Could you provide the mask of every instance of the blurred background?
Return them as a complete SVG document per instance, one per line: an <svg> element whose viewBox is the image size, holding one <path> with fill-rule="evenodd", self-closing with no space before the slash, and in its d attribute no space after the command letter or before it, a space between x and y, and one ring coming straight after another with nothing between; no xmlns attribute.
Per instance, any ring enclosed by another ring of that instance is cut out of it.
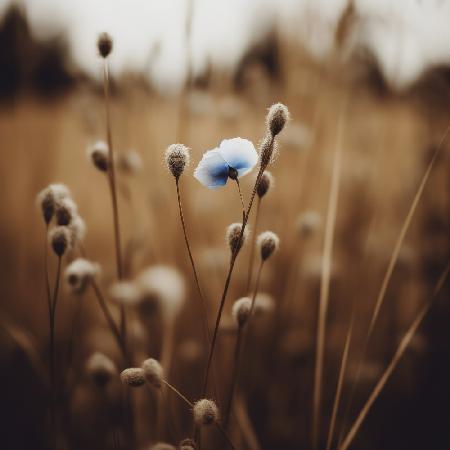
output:
<svg viewBox="0 0 450 450"><path fill-rule="evenodd" d="M111 113L113 140L118 157L119 205L128 277L133 277L150 264L167 264L180 270L189 288L186 303L177 321L172 381L192 399L198 398L207 349L201 330L196 292L179 221L175 185L163 162L164 151L171 143L182 142L191 148L191 165L181 180L184 207L191 243L213 324L229 261L229 251L224 239L225 228L242 217L235 185L211 192L191 176L204 151L216 147L222 139L239 136L257 143L264 137L266 108L279 100L288 106L292 119L279 138L280 154L270 169L276 184L261 203L258 231L269 229L280 235L281 249L264 270L260 289L272 297L275 311L254 324L239 389L249 422L259 443L255 448L234 431L237 448L310 449L314 363L325 225L336 144L343 150L333 250L321 415L321 446L325 445L344 343L353 307L357 317L344 384L343 403L349 397L372 311L397 238L426 169L450 121L450 2L443 0L353 0L234 0L112 1L0 0L0 369L0 449L48 449L47 386L48 323L43 264L45 229L35 195L51 182L67 184L88 227L84 246L89 258L100 263L105 292L114 279L115 267L111 207L107 179L87 160L86 147L94 141L106 138L101 59L95 46L100 32L107 31L115 42L110 61L112 92ZM450 449L450 372L449 293L448 282L357 436L352 449ZM438 277L449 261L449 144L444 143L431 173L399 255L361 373L349 420L354 419L421 306L430 299ZM74 361L69 378L70 389L65 400L65 433L60 448L111 449L104 411L114 401L98 394L83 374L86 358L100 350L120 364L120 357L93 297L88 292L76 336ZM220 373L229 373L235 336L229 311L233 301L245 294L250 246L240 255L229 293L216 363ZM57 348L60 356L65 353L79 300L63 288L57 318ZM138 355L159 357L160 330L136 315L131 328ZM179 411L173 445L188 434L191 426L189 411L175 401ZM147 448L154 439L145 419L137 421L140 448ZM245 201L249 200L256 173L241 179ZM135 399L137 416L142 418L149 407L138 392ZM273 341L272 316L282 317L282 328ZM336 430L348 429L341 412ZM52 278L57 264L50 258ZM339 137L338 122L344 123Z"/></svg>

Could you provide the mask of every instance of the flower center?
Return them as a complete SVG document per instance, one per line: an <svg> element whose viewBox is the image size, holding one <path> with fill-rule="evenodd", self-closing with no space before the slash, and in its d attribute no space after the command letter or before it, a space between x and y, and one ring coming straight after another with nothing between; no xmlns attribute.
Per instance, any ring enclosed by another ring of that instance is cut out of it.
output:
<svg viewBox="0 0 450 450"><path fill-rule="evenodd" d="M234 168L229 166L228 171L228 175L230 179L236 180L238 177L238 171Z"/></svg>

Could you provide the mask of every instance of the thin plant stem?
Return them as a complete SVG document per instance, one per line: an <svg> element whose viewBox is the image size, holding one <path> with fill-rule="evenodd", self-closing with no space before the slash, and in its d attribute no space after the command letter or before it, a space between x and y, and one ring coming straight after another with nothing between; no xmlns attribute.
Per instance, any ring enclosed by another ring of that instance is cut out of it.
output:
<svg viewBox="0 0 450 450"><path fill-rule="evenodd" d="M108 157L109 161L108 170L108 177L113 209L114 233L116 257L116 262L117 276L119 280L123 278L123 270L121 246L119 214L118 209L117 192L114 155L111 127L110 106L109 102L110 98L109 85L109 70L107 57L104 60L104 84L105 111L106 117L106 128L108 148ZM126 318L124 305L120 305L120 331L126 341Z"/></svg>
<svg viewBox="0 0 450 450"><path fill-rule="evenodd" d="M241 354L245 344L245 339L250 325L250 321L253 314L256 301L256 297L258 292L264 260L261 259L257 274L254 292L253 293L248 321L241 327L239 327L234 354L234 366L231 385L228 399L225 411L224 422L224 428L227 430L234 397L239 377L241 365Z"/></svg>
<svg viewBox="0 0 450 450"><path fill-rule="evenodd" d="M260 445L256 434L253 428L250 420L248 414L247 408L243 400L242 395L238 394L237 393L236 397L233 410L234 410L236 417L238 423L244 438L250 450L260 450Z"/></svg>
<svg viewBox="0 0 450 450"><path fill-rule="evenodd" d="M214 353L217 338L218 330L222 315L233 271L239 250L239 245L237 245L233 251L232 254L229 267L217 315L208 357L205 375L202 392L202 397L205 396L208 383L209 374ZM239 241L242 241L246 226L256 193L260 179L266 167L261 164L259 170L255 183L251 197L248 205L246 214L244 214L243 222L239 239ZM274 141L272 138L272 146Z"/></svg>
<svg viewBox="0 0 450 450"><path fill-rule="evenodd" d="M356 388L359 381L361 369L366 357L371 337L381 309L392 274L398 258L401 247L426 184L439 153L450 131L450 125L445 131L435 151L423 176L401 229L398 237L386 271L382 281L381 287L376 300L367 334L364 341L363 350L357 366L356 373L352 386L343 417L343 425L341 429L339 440L339 444L341 443L344 435L346 424L356 392Z"/></svg>
<svg viewBox="0 0 450 450"><path fill-rule="evenodd" d="M253 229L250 246L249 264L247 277L246 292L247 293L249 292L253 273L254 253L255 246L256 240L256 235L258 223L260 209L261 203L261 199L259 196L257 199L255 215Z"/></svg>
<svg viewBox="0 0 450 450"><path fill-rule="evenodd" d="M56 449L56 424L55 420L56 406L56 384L55 361L55 316L58 297L60 283L61 265L61 257L58 255L58 260L55 283L53 294L50 304L50 346L49 350L50 362L50 379L51 397L50 402L51 422L52 436L54 445Z"/></svg>
<svg viewBox="0 0 450 450"><path fill-rule="evenodd" d="M322 273L320 291L318 324L317 331L317 345L314 378L313 401L312 449L317 450L319 436L320 424L321 392L323 370L325 349L325 342L326 320L328 307L332 257L334 234L336 220L341 169L342 145L341 146L344 118L344 111L342 110L340 114L338 128L338 134L334 151L332 175L327 214L325 232L323 257L322 264Z"/></svg>
<svg viewBox="0 0 450 450"><path fill-rule="evenodd" d="M243 219L244 221L246 213L245 210L245 205L244 201L243 196L240 185L239 180L238 178L235 179L238 189L238 191L241 203L242 209Z"/></svg>
<svg viewBox="0 0 450 450"><path fill-rule="evenodd" d="M50 283L48 269L48 237L47 239L49 227L47 223L46 227L44 247L44 272L46 288L47 299L49 315L50 315L51 307L52 302L51 297Z"/></svg>
<svg viewBox="0 0 450 450"><path fill-rule="evenodd" d="M353 441L361 425L367 416L372 406L386 384L418 329L434 302L438 294L445 282L449 272L450 264L448 264L440 277L438 282L434 290L432 298L420 309L419 313L406 332L389 364L378 381L371 393L368 399L364 405L343 441L339 446L339 450L347 450Z"/></svg>
<svg viewBox="0 0 450 450"><path fill-rule="evenodd" d="M127 349L121 333L115 322L107 305L104 297L98 285L95 280L91 280L91 285L93 289L97 299L100 307L111 331L118 345L127 364L131 365L131 361L127 351Z"/></svg>
<svg viewBox="0 0 450 450"><path fill-rule="evenodd" d="M350 346L352 336L355 317L355 309L353 309L349 327L346 338L339 371L338 382L334 399L331 419L329 431L327 441L326 450L330 450L331 448L333 436L335 428L336 420L340 402L345 374L347 365Z"/></svg>

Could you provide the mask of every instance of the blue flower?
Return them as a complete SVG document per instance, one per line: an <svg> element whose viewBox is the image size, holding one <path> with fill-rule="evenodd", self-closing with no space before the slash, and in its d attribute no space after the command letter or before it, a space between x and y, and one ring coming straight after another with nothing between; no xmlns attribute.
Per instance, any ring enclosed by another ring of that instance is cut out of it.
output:
<svg viewBox="0 0 450 450"><path fill-rule="evenodd" d="M258 162L258 155L252 142L248 140L238 137L236 138L223 140L220 144L218 148L213 149L206 152L194 172L195 178L208 188L215 189L225 185L229 178L236 179L248 174Z"/></svg>

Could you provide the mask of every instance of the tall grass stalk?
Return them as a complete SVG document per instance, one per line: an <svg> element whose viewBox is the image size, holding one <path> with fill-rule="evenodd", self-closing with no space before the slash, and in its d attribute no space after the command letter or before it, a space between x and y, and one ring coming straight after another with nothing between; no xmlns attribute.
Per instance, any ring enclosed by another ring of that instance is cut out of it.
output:
<svg viewBox="0 0 450 450"><path fill-rule="evenodd" d="M325 345L325 335L326 321L328 306L332 256L335 225L337 212L339 187L341 171L342 145L342 139L344 120L344 105L341 110L339 118L336 142L334 150L333 164L331 184L325 228L324 249L322 263L322 274L320 290L319 311L317 333L317 346L314 378L313 407L312 446L313 450L317 449L320 427L321 390L323 370Z"/></svg>
<svg viewBox="0 0 450 450"><path fill-rule="evenodd" d="M376 400L392 374L415 334L418 328L429 311L446 280L450 269L450 263L448 263L438 281L433 293L432 297L420 310L417 316L408 329L401 341L393 357L385 370L372 391L368 399L362 408L357 417L343 441L339 446L339 450L347 450L353 441L361 425L367 416L372 406Z"/></svg>
<svg viewBox="0 0 450 450"><path fill-rule="evenodd" d="M356 373L343 416L342 426L339 439L339 445L342 441L347 421L356 392L357 385L359 381L361 369L366 357L371 337L380 312L391 277L398 258L401 247L414 215L433 167L442 147L450 132L450 125L445 131L441 139L434 152L417 190L403 224L396 242L377 297L371 318L367 334L364 341L363 350L357 366Z"/></svg>
<svg viewBox="0 0 450 450"><path fill-rule="evenodd" d="M117 191L114 156L111 127L110 106L110 91L109 70L108 59L104 57L103 77L106 123L106 128L108 148L108 157L109 161L108 170L108 178L112 203L114 228L114 232L116 259L116 266L117 276L120 281L123 277L123 267L121 246L120 229L117 195ZM124 305L120 305L120 331L125 341L126 339L126 318Z"/></svg>

